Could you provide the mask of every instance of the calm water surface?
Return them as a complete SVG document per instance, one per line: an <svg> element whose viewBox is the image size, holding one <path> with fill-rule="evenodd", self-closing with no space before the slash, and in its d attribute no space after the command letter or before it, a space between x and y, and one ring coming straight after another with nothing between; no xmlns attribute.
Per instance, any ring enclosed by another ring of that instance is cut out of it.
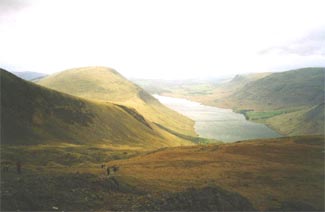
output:
<svg viewBox="0 0 325 212"><path fill-rule="evenodd" d="M276 132L269 128L263 124L256 123L249 121L247 121L243 115L234 112L230 109L224 109L210 106L206 106L196 102L190 101L185 99L175 98L157 95L154 95L160 102L172 109L190 118L195 121L195 129L199 136L207 138L211 138L219 140L226 142L232 142L242 140L260 138L270 138L279 137L280 135Z"/></svg>

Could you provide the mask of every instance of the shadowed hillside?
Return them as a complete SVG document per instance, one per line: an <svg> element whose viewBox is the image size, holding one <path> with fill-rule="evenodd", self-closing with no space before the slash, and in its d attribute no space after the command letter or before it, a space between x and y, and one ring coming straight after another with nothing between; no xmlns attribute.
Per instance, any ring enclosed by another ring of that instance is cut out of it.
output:
<svg viewBox="0 0 325 212"><path fill-rule="evenodd" d="M86 143L104 143L118 146L123 145L136 146L146 148L155 148L164 146L188 144L190 143L164 131L152 124L148 122L139 114L131 109L110 103L102 104L92 102L65 94L39 86L16 77L8 72L1 70L1 144L34 144L65 143L85 144Z"/></svg>
<svg viewBox="0 0 325 212"><path fill-rule="evenodd" d="M84 67L86 68L71 69L45 78L38 81L39 84L62 92L77 96L102 102L113 102L134 108L147 119L160 124L184 134L195 135L193 127L194 122L185 116L179 114L163 105L157 100L141 88L126 79L114 70L102 67Z"/></svg>

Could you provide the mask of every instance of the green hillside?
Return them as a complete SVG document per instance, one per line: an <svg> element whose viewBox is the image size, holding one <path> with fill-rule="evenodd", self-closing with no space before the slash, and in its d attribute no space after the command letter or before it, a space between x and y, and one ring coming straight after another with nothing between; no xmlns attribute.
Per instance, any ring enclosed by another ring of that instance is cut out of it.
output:
<svg viewBox="0 0 325 212"><path fill-rule="evenodd" d="M62 143L85 144L104 144L118 147L123 145L132 147L155 148L166 146L186 145L191 143L168 133L145 119L133 109L109 103L104 104L96 103L83 99L75 97L42 87L33 83L25 81L1 69L1 144L41 144Z"/></svg>
<svg viewBox="0 0 325 212"><path fill-rule="evenodd" d="M246 85L237 92L225 100L231 103L233 107L258 110L271 110L291 107L312 106L324 102L324 96L325 88L324 84L325 80L325 68L305 68L301 69L277 73L274 73L261 79L252 82Z"/></svg>
<svg viewBox="0 0 325 212"><path fill-rule="evenodd" d="M265 120L265 123L274 128L278 129L279 132L286 135L296 135L319 134L325 134L325 107L324 103L308 108L296 111L275 116Z"/></svg>
<svg viewBox="0 0 325 212"><path fill-rule="evenodd" d="M229 96L224 98L216 99L217 104L226 105L244 114L248 119L264 123L281 133L285 135L324 134L324 120L325 68L304 68L302 69L294 70L272 74L261 79L249 83L236 92Z"/></svg>
<svg viewBox="0 0 325 212"><path fill-rule="evenodd" d="M98 101L104 103L111 102L135 108L139 113L144 115L149 121L155 122L181 133L191 135L195 135L193 126L194 122L186 117L177 113L163 105L140 87L129 81L114 70L103 67L87 67L83 68L78 68L65 71L49 76L38 81L38 84L66 93L77 96Z"/></svg>

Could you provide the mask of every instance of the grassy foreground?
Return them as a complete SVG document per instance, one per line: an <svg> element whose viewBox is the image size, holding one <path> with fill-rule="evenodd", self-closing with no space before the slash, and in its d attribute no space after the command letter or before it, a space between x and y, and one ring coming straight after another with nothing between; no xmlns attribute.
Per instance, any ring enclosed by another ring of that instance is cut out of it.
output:
<svg viewBox="0 0 325 212"><path fill-rule="evenodd" d="M165 150L127 160L113 161L109 164L120 166L120 170L118 174L119 178L136 186L148 191L181 191L190 187L219 186L227 190L235 192L247 198L259 210L324 210L324 137L318 136L297 137L250 141L230 144L210 145L177 148L169 148Z"/></svg>
<svg viewBox="0 0 325 212"><path fill-rule="evenodd" d="M232 211L245 210L266 210L305 211L324 210L324 136L303 136L298 137L248 141L229 144L199 145L195 146L164 148L149 152L134 148L122 147L87 145L73 145L69 144L18 146L1 145L1 164L9 163L9 172L1 172L1 210L137 210L188 210L228 210ZM115 166L119 169L108 177L105 170L100 168L102 164L111 167ZM17 174L15 164L17 159L22 160L22 175Z"/></svg>

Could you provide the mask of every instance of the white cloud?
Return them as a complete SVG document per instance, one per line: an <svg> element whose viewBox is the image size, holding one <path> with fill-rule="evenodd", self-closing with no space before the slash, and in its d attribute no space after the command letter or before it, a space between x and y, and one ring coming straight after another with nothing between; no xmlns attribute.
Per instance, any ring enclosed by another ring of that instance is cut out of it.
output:
<svg viewBox="0 0 325 212"><path fill-rule="evenodd" d="M298 48L289 47L291 52L285 52L261 55L260 51L270 47L279 46L284 47L300 39L307 33L325 26L325 18L322 10L325 6L324 1L229 1L169 0L161 1L143 0L135 1L127 0L111 1L63 0L49 1L27 1L28 7L12 10L1 16L0 25L0 66L22 70L38 71L50 73L73 67L92 65L102 65L115 68L123 74L132 77L185 77L214 76L256 71L276 71L285 67L314 66L325 65L324 58L321 54L292 56L292 51Z"/></svg>

